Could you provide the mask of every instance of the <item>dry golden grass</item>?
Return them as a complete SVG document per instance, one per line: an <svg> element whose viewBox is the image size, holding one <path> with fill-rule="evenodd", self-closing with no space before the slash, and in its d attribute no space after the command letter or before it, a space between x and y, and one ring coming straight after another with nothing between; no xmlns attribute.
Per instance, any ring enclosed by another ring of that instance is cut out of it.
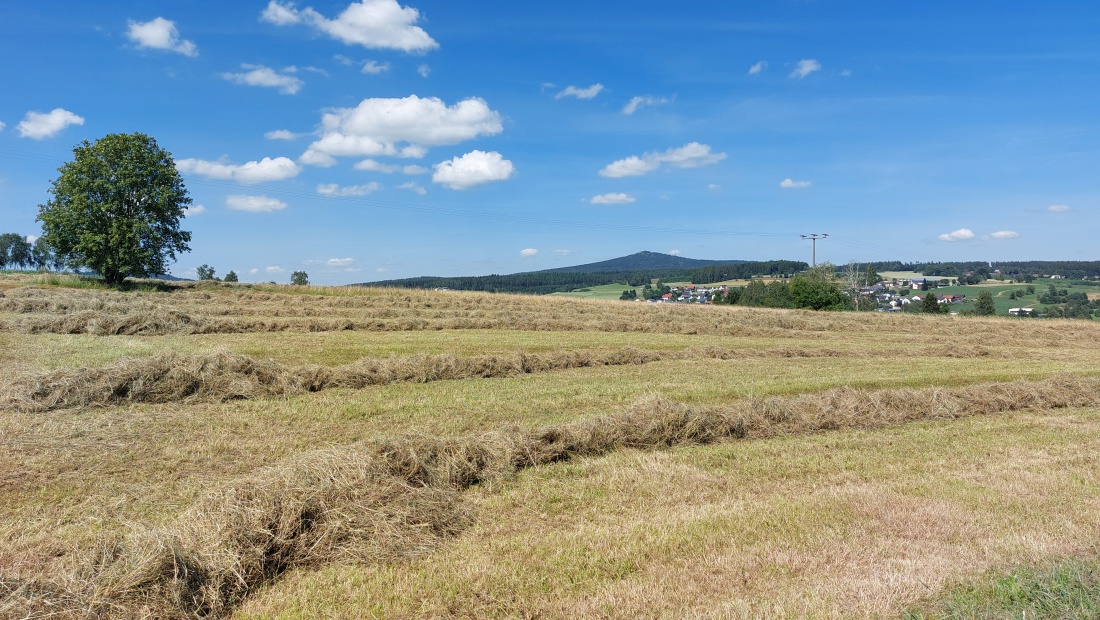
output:
<svg viewBox="0 0 1100 620"><path fill-rule="evenodd" d="M700 409L659 400L645 400L619 414L526 432L518 429L499 431L475 438L452 440L415 436L311 454L238 481L202 499L171 526L147 531L126 541L99 541L62 583L8 578L11 593L1 601L16 613L100 614L181 617L220 615L288 569L350 559L378 561L432 548L435 537L462 530L467 521L454 492L531 467L626 449L642 450L711 443L723 439L747 439L819 432L823 430L876 428L913 420L952 419L1024 409L1094 406L1100 401L1100 380L1061 378L1038 383L988 384L969 388L871 391L844 388L820 394L743 401L731 406Z"/></svg>
<svg viewBox="0 0 1100 620"><path fill-rule="evenodd" d="M272 361L257 360L247 356L225 353L202 356L188 356L171 353L126 360L109 367L59 370L16 378L0 394L0 408L23 412L41 412L64 408L119 405L129 403L222 402L262 397L282 397L337 388L360 389L369 386L403 382L417 383L478 378L503 378L575 368L636 365L673 360L742 360L767 357L792 358L866 357L866 352L786 347L767 350L749 349L726 349L708 346L684 350L649 351L630 348L603 350L568 350L545 353L517 352L509 355L455 356L450 354L378 359L365 358L356 363L332 368L321 366L288 367Z"/></svg>
<svg viewBox="0 0 1100 620"><path fill-rule="evenodd" d="M116 292L91 289L54 289L31 286L9 289L0 301L0 331L16 333L42 333L120 335L210 334L267 332L394 331L485 329L544 331L586 331L730 336L791 337L813 340L839 333L901 333L924 337L923 343L944 347L998 342L1009 331L1026 334L1028 342L1064 343L1100 340L1100 331L1093 329L1068 330L1044 321L1019 330L1007 329L1004 320L960 318L954 327L939 318L910 315L823 313L731 307L689 307L475 293L374 289L343 289L343 295L307 295L290 292L263 292L210 285L182 289L173 293ZM928 335L945 331L959 337L931 343Z"/></svg>
<svg viewBox="0 0 1100 620"><path fill-rule="evenodd" d="M823 618L892 617L909 602L935 593L948 577L975 576L986 568L1032 562L1054 555L1087 552L1100 512L1096 449L1100 420L1094 412L1071 410L1054 414L1029 414L965 419L949 425L924 423L871 431L846 431L651 453L624 451L609 456L529 470L507 484L478 487L470 496L475 506L475 525L434 554L396 565L342 566L296 571L246 603L236 618L472 617L604 617Z"/></svg>
<svg viewBox="0 0 1100 620"><path fill-rule="evenodd" d="M653 305L455 293L304 288L241 289L200 283L155 293L56 288L25 279L0 281L0 369L10 380L0 388L0 617L36 614L178 617L241 615L307 617L420 616L863 616L897 611L899 604L957 577L998 564L1076 552L1096 542L1096 509L1095 441L1100 331L1090 323L814 313L733 308L660 308ZM858 441L840 461L829 449ZM999 413L987 423L959 421Z"/></svg>

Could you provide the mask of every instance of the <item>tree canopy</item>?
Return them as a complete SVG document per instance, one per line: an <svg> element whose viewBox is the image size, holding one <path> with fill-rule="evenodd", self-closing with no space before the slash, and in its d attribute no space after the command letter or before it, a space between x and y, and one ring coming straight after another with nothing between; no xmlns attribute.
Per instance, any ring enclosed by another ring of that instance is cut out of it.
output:
<svg viewBox="0 0 1100 620"><path fill-rule="evenodd" d="M141 133L107 135L93 143L86 141L74 148L74 159L62 166L49 191L53 198L39 207L38 220L42 222L45 243L53 249L58 259L73 267L85 266L101 274L108 283L119 284L128 276L147 276L166 272L168 261L174 261L178 253L189 251L190 232L180 230L180 221L191 202L170 153L159 147L153 138Z"/></svg>
<svg viewBox="0 0 1100 620"><path fill-rule="evenodd" d="M31 244L22 235L15 233L5 233L0 235L0 269L5 268L13 268L19 266L25 267L34 264L34 257Z"/></svg>
<svg viewBox="0 0 1100 620"><path fill-rule="evenodd" d="M996 312L995 303L991 293L987 289L980 292L974 307L974 314L981 316L990 316L995 315Z"/></svg>
<svg viewBox="0 0 1100 620"><path fill-rule="evenodd" d="M942 313L946 310L939 302L935 293L929 292L923 299L920 306L920 312L937 314Z"/></svg>
<svg viewBox="0 0 1100 620"><path fill-rule="evenodd" d="M812 269L808 273L795 276L790 283L790 295L793 308L798 308L816 310L844 310L852 307L852 299L834 282L829 278L827 273Z"/></svg>

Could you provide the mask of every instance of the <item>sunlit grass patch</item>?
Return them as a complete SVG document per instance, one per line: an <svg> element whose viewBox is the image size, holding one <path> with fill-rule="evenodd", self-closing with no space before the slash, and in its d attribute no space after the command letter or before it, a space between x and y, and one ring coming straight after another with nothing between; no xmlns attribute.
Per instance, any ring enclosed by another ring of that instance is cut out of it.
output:
<svg viewBox="0 0 1100 620"><path fill-rule="evenodd" d="M42 369L96 367L104 366L128 357L143 357L169 352L198 355L220 352L231 352L286 364L315 364L329 366L351 363L364 358L441 354L468 355L512 353L522 351L537 353L574 349L603 349L628 347L646 350L668 351L707 347L718 347L764 351L778 347L818 350L890 352L889 344L856 337L846 342L814 341L802 342L788 338L757 338L671 334L640 334L619 332L490 330L447 330L441 331L274 333L209 334L149 336L115 336L107 339L87 334L49 334L29 335L0 332L0 342L7 345L0 352L0 365L9 357L26 368Z"/></svg>
<svg viewBox="0 0 1100 620"><path fill-rule="evenodd" d="M907 610L903 615L904 620L981 620L1008 619L1019 620L1040 619L1063 620L1082 620L1100 617L1100 563L1093 557L1076 559L1072 558L1043 567L1022 567L1006 572L994 570L984 577L957 584L934 600L916 608Z"/></svg>
<svg viewBox="0 0 1100 620"><path fill-rule="evenodd" d="M477 507L475 526L436 553L401 565L333 566L317 571L298 571L254 597L235 616L241 618L458 616L463 617L868 617L896 617L905 606L974 571L1058 552L1075 552L1089 537L1100 511L1095 495L1055 482L1075 476L1100 485L1096 456L1100 414L1078 410L1054 414L1021 414L961 421L951 425L921 423L900 427L685 448L659 453L617 452L601 458L543 466L470 491ZM1045 460L1047 468L1023 468L1012 478L990 480L984 492L990 498L1012 498L1020 481L1038 489L1032 496L993 511L951 495L968 470L983 465L1010 470L1018 457ZM1055 432L1061 419L1072 419L1076 431Z"/></svg>
<svg viewBox="0 0 1100 620"><path fill-rule="evenodd" d="M246 601L241 615L264 617L466 616L471 617L812 617L891 616L946 584L977 578L987 569L1075 555L1096 544L1098 423L1093 407L1100 356L1100 330L1087 323L782 311L723 307L657 308L650 304L423 291L315 291L196 285L165 292L62 289L43 284L10 287L5 279L0 315L0 396L16 398L93 386L93 396L0 413L0 579L45 580L82 592L112 586L83 563L95 549L114 550L104 565L156 567L158 541L177 541L180 554L216 572L226 568L217 540L230 540L246 562L264 545L217 533L236 519L228 509L192 532L188 520L223 498L305 464L324 485L361 467L325 456L373 455L371 446L390 445L397 461L430 471L447 450L466 450L466 482L480 482L454 500L474 518L451 534L421 540L414 553L353 558L339 553L311 555L293 543L226 597L220 610ZM341 503L310 505L310 484L292 485L300 515L261 498L248 509L264 532L266 513L293 539L297 524L328 523L340 536ZM342 383L366 368L398 370L387 382ZM111 545L154 530L142 555ZM548 363L588 354L620 365ZM157 585L173 584L174 573L153 572ZM682 443L730 442L690 449ZM478 365L492 356L493 372Z"/></svg>

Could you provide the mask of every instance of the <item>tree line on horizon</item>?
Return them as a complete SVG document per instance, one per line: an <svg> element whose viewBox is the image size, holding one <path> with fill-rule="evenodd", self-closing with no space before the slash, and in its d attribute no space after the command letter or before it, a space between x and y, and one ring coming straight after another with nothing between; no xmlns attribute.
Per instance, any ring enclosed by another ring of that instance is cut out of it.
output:
<svg viewBox="0 0 1100 620"><path fill-rule="evenodd" d="M44 270L49 268L58 269L63 266L44 239L40 237L31 242L27 236L12 232L0 234L0 269Z"/></svg>
<svg viewBox="0 0 1100 620"><path fill-rule="evenodd" d="M1028 277L1047 275L1059 275L1068 279L1100 278L1100 261L984 261L928 262L872 261L860 264L872 265L877 271L910 271L920 273L925 276L963 278L968 274L983 276L987 279L996 277L999 272L1001 276L1021 282L1027 281ZM961 280L960 284L968 283Z"/></svg>

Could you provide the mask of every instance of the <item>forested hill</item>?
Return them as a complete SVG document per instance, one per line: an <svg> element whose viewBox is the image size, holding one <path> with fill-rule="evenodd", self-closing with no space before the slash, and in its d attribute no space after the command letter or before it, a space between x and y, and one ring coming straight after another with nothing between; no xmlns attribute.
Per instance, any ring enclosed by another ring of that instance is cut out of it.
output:
<svg viewBox="0 0 1100 620"><path fill-rule="evenodd" d="M742 260L712 260L694 259L673 255L647 251L643 251L626 256L594 263L543 270L534 273L619 273L643 270L689 269L722 264L739 264L747 262Z"/></svg>
<svg viewBox="0 0 1100 620"><path fill-rule="evenodd" d="M768 275L773 276L791 275L809 268L804 261L773 261L708 264L692 268L639 269L635 270L602 272L570 272L554 270L502 275L463 277L440 277L426 276L415 278L371 282L354 285L359 286L412 288L444 288L458 290L544 294L570 291L586 287L620 283L625 286L641 286L655 279L680 282L706 283Z"/></svg>

